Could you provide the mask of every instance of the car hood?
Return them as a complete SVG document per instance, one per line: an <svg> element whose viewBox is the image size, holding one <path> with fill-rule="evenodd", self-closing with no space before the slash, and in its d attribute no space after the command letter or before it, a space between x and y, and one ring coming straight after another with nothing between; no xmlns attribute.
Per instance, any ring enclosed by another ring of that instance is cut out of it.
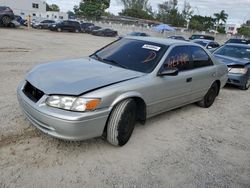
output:
<svg viewBox="0 0 250 188"><path fill-rule="evenodd" d="M50 94L73 95L80 95L93 90L124 81L136 78L145 75L142 73L122 68L103 63L93 59L89 58L90 59L80 59L50 63L40 65L36 67L31 71L30 71L26 77L26 80L35 87L42 91L46 94L50 95Z"/></svg>
<svg viewBox="0 0 250 188"><path fill-rule="evenodd" d="M250 63L250 60L241 59L237 58L230 57L216 54L213 54L215 57L216 58L221 62L229 66L230 65L245 65L249 63Z"/></svg>

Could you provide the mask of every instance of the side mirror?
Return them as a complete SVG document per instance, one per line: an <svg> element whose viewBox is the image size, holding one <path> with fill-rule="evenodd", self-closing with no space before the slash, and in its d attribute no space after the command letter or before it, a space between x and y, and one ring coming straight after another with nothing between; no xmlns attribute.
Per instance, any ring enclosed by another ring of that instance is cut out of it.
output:
<svg viewBox="0 0 250 188"><path fill-rule="evenodd" d="M167 69L162 71L158 73L158 76L174 76L178 75L178 71L179 72L177 68L169 68L171 69Z"/></svg>

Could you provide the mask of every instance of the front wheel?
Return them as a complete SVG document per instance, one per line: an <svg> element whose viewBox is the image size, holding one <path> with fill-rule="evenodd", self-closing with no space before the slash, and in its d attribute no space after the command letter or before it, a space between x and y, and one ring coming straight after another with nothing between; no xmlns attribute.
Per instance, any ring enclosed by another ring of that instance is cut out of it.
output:
<svg viewBox="0 0 250 188"><path fill-rule="evenodd" d="M240 87L241 90L248 90L250 86L250 77L247 82L246 81L245 85Z"/></svg>
<svg viewBox="0 0 250 188"><path fill-rule="evenodd" d="M134 129L136 121L136 111L137 107L136 102L132 99L126 99L118 104L113 110L108 120L107 127L107 139L110 144L117 146L122 146L126 144L130 138Z"/></svg>
<svg viewBox="0 0 250 188"><path fill-rule="evenodd" d="M57 31L60 32L63 30L61 28L57 28Z"/></svg>
<svg viewBox="0 0 250 188"><path fill-rule="evenodd" d="M197 102L197 105L204 108L208 108L214 103L215 99L219 92L219 87L217 83L213 83L212 85L206 94L201 101Z"/></svg>

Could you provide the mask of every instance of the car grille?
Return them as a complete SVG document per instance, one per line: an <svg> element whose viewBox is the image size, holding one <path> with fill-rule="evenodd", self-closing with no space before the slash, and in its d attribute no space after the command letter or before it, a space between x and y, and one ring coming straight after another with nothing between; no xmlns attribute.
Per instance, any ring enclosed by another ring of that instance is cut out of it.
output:
<svg viewBox="0 0 250 188"><path fill-rule="evenodd" d="M33 86L32 86L28 81L24 87L23 91L26 96L33 101L36 102L40 100L44 94L43 92Z"/></svg>

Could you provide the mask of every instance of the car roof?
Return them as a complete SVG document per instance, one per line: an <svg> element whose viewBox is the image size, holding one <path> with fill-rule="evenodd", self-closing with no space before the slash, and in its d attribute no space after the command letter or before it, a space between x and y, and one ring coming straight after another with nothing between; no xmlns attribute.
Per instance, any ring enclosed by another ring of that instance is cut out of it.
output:
<svg viewBox="0 0 250 188"><path fill-rule="evenodd" d="M216 41L205 39L194 39L193 42L200 41L208 43L210 42L214 42Z"/></svg>
<svg viewBox="0 0 250 188"><path fill-rule="evenodd" d="M124 38L139 40L149 42L157 43L170 46L170 45L181 44L188 45L186 44L193 45L198 46L198 45L185 41L178 40L174 39L164 38L148 37L132 36L128 36Z"/></svg>

